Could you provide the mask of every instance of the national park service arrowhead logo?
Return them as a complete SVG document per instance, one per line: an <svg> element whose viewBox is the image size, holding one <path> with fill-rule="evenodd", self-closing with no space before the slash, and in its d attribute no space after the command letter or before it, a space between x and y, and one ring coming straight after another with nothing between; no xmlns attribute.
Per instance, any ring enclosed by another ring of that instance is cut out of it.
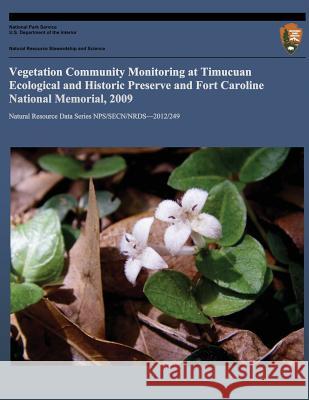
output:
<svg viewBox="0 0 309 400"><path fill-rule="evenodd" d="M295 23L290 23L286 24L280 28L280 36L282 44L285 49L289 54L293 54L296 50L302 41L303 29L298 27L299 26Z"/></svg>

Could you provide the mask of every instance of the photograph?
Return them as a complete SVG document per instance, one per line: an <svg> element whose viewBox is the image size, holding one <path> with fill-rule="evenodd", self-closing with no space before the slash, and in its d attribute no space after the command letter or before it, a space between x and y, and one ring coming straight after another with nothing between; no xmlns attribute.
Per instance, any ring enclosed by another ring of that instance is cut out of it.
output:
<svg viewBox="0 0 309 400"><path fill-rule="evenodd" d="M11 263L10 284L10 333L12 361L296 361L304 359L304 147L200 147L11 147L10 170L10 221L11 225L10 240Z"/></svg>

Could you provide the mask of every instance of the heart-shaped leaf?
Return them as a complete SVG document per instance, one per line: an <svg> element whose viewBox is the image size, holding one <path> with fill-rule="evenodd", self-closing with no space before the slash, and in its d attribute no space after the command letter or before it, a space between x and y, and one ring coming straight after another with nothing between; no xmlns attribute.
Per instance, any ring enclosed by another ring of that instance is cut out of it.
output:
<svg viewBox="0 0 309 400"><path fill-rule="evenodd" d="M64 220L69 211L77 207L77 203L76 199L72 196L67 194L60 194L52 197L44 203L40 210L53 209L54 209L58 214L60 221Z"/></svg>
<svg viewBox="0 0 309 400"><path fill-rule="evenodd" d="M259 181L267 177L279 169L284 162L287 157L289 152L289 148L274 147L276 148L265 147L256 149L247 159L240 170L239 179L243 182L254 182Z"/></svg>
<svg viewBox="0 0 309 400"><path fill-rule="evenodd" d="M197 257L197 268L204 276L223 288L227 288L243 294L257 294L263 286L266 269L266 259L264 250L260 243L251 236L246 235L242 242L238 245L234 247L224 248L217 250L212 250L201 252Z"/></svg>
<svg viewBox="0 0 309 400"><path fill-rule="evenodd" d="M11 230L11 257L13 269L18 275L23 277L26 282L37 283L41 285L58 279L63 269L64 263L64 246L60 223L57 213L54 210L50 209L39 213L29 221Z"/></svg>
<svg viewBox="0 0 309 400"><path fill-rule="evenodd" d="M193 295L191 289L191 281L183 274L179 272L170 270L162 270L151 276L146 282L144 288L144 292L149 301L156 307L163 312L173 317L195 323L206 324L210 322L203 314L199 308Z"/></svg>
<svg viewBox="0 0 309 400"><path fill-rule="evenodd" d="M27 307L40 301L44 294L44 291L40 287L35 284L31 283L10 283L11 301L11 313L15 313L24 309Z"/></svg>
<svg viewBox="0 0 309 400"><path fill-rule="evenodd" d="M83 172L80 176L80 177L87 178L103 178L114 175L115 174L126 169L126 163L123 157L119 156L110 156L112 157L107 157L99 160L94 164L91 170Z"/></svg>
<svg viewBox="0 0 309 400"><path fill-rule="evenodd" d="M247 216L245 202L234 184L226 180L225 181L217 185L210 190L209 195L204 208L205 212L215 216L221 223L222 227L222 237L219 242L222 246L230 246L239 241L243 234L246 224L246 218Z"/></svg>
<svg viewBox="0 0 309 400"><path fill-rule="evenodd" d="M117 210L120 205L120 199L114 196L113 193L106 191L97 191L96 193L98 209L99 211L100 218L102 218L106 216L111 214ZM88 205L88 194L86 194L80 199L79 206L79 207L83 209L87 209Z"/></svg>
<svg viewBox="0 0 309 400"><path fill-rule="evenodd" d="M262 289L258 295L245 295L234 292L228 289L225 289L217 285L213 282L203 277L199 280L194 292L198 303L200 304L205 315L212 317L217 317L229 315L239 311L247 307L254 302L257 298L270 284L273 278L272 271L268 268L267 268L264 279L264 284Z"/></svg>
<svg viewBox="0 0 309 400"><path fill-rule="evenodd" d="M77 179L84 171L83 165L80 161L73 158L69 156L57 154L48 154L39 158L38 162L41 168L47 170L47 171L56 173L68 178L73 179Z"/></svg>

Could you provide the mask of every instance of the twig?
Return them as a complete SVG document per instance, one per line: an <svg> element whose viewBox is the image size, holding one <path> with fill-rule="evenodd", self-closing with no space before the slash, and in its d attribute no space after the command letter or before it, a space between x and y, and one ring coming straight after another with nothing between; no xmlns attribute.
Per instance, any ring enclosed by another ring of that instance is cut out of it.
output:
<svg viewBox="0 0 309 400"><path fill-rule="evenodd" d="M197 349L202 343L200 337L192 336L191 337L181 333L175 330L174 329L162 324L161 323L150 318L140 312L137 312L137 318L143 323L149 327L154 329L158 331L171 338L179 343L188 347L193 350ZM189 340L191 338L197 341L198 342L194 343Z"/></svg>
<svg viewBox="0 0 309 400"><path fill-rule="evenodd" d="M190 335L186 335L157 321L150 318L138 311L136 314L138 319L147 326L156 330L168 337L171 338L177 342L188 347L192 350L194 350L200 347L211 344L217 345L231 338L240 332L236 330L217 340L212 342L210 342L206 339L196 336Z"/></svg>

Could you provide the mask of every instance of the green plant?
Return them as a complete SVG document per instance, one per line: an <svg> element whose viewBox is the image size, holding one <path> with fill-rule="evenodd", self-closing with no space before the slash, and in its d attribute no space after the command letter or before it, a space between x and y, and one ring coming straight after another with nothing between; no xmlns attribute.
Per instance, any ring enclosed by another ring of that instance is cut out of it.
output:
<svg viewBox="0 0 309 400"><path fill-rule="evenodd" d="M91 169L87 170L82 162L70 156L57 154L48 154L39 158L38 162L41 168L51 172L56 173L68 178L73 179L84 178L82 179L95 178L105 178L113 175L126 169L126 163L123 157L117 156L106 157L97 161L93 164Z"/></svg>
<svg viewBox="0 0 309 400"><path fill-rule="evenodd" d="M36 303L42 298L44 294L42 286L55 283L59 280L63 271L64 263L64 244L59 217L54 210L49 209L39 213L29 221L16 227L11 229L11 261L12 265L11 272L11 312L13 313L21 310L32 304Z"/></svg>
<svg viewBox="0 0 309 400"><path fill-rule="evenodd" d="M210 148L196 151L171 173L168 184L177 190L187 190L183 200L191 192L195 191L191 203L192 211L198 207L198 187L204 194L204 203L199 215L192 217L187 210L172 214L173 206L165 201L166 214L158 208L159 219L172 223L171 247L180 240L177 235L182 235L181 246L186 242L185 227L180 227L180 223L191 224L191 237L195 244L196 265L201 277L196 281L191 281L182 273L170 270L162 270L149 277L144 287L144 292L149 301L166 314L193 322L206 323L206 318L228 315L241 310L253 303L265 290L272 281L272 271L268 267L263 246L254 238L245 233L246 229L247 214L258 224L253 212L246 201L243 190L248 183L260 181L278 170L284 162L290 150L286 148L232 148L220 149ZM209 235L212 220L207 216L213 216L221 223L221 234ZM192 218L199 219L198 229L204 238L197 238L193 228L198 224L192 224ZM297 282L297 268L294 268L294 282ZM184 215L188 215L188 221L183 219ZM267 235L262 231L264 240ZM198 312L203 311L203 318ZM185 205L180 203L180 207Z"/></svg>

